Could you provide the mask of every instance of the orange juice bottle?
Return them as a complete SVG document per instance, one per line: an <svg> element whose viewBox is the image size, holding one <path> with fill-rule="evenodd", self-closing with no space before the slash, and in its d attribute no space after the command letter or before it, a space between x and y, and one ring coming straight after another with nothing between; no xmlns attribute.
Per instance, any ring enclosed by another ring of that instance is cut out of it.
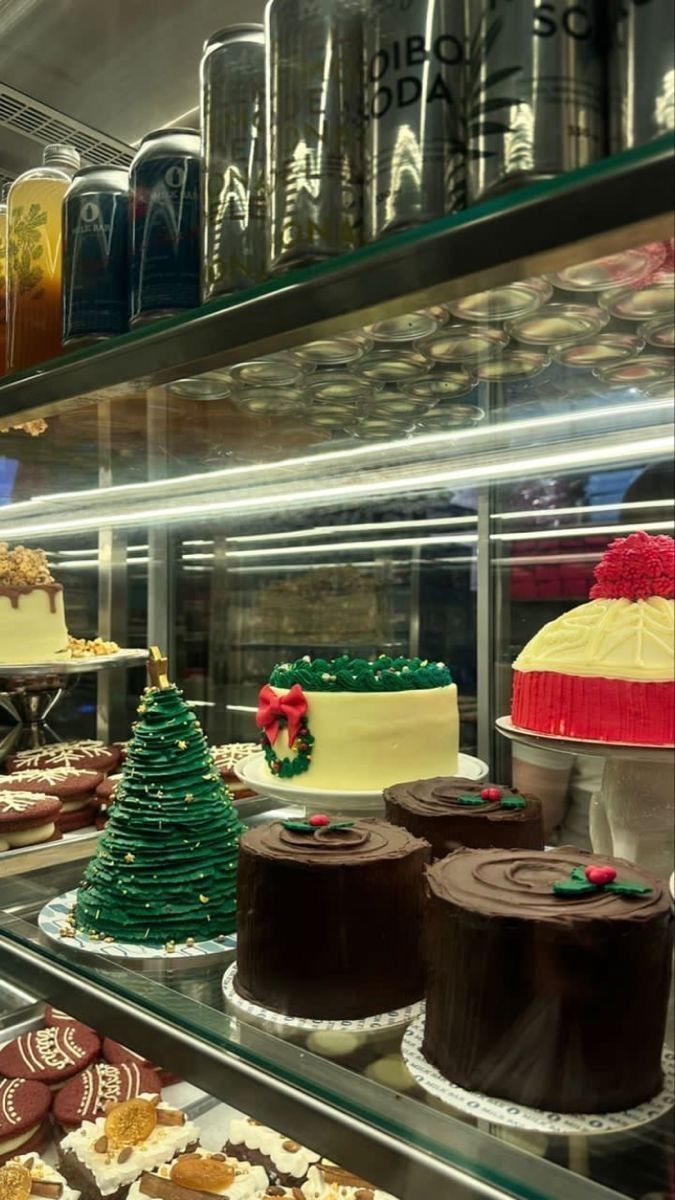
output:
<svg viewBox="0 0 675 1200"><path fill-rule="evenodd" d="M42 166L25 172L12 183L8 194L7 233L7 371L16 371L59 355L61 351L62 214L62 199L80 162L79 153L71 146L51 145L44 148Z"/></svg>

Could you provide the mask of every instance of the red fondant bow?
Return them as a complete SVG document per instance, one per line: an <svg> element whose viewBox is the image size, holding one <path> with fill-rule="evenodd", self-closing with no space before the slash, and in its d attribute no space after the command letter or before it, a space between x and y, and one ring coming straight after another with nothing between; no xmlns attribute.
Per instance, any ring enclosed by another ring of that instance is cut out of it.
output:
<svg viewBox="0 0 675 1200"><path fill-rule="evenodd" d="M281 721L285 720L287 724L289 747L293 747L308 706L303 690L299 684L294 684L290 690L283 695L279 695L267 684L260 690L256 722L259 728L264 729L271 745L274 745L278 735Z"/></svg>

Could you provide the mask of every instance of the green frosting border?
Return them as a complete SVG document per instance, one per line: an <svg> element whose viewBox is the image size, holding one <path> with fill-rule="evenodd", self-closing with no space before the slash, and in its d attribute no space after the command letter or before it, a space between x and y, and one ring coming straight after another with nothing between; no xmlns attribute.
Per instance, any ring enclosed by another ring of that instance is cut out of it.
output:
<svg viewBox="0 0 675 1200"><path fill-rule="evenodd" d="M383 654L373 661L360 658L351 658L346 654L331 660L306 656L291 662L276 664L269 678L269 683L274 687L289 689L297 683L307 692L372 692L377 693L435 689L452 684L452 675L446 664L416 657L408 658L403 656L393 657Z"/></svg>

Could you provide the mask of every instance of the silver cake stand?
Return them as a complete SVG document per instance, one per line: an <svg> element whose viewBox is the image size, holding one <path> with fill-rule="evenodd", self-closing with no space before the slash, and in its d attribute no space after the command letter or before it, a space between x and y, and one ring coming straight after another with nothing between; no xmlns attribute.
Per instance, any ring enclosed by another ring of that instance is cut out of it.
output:
<svg viewBox="0 0 675 1200"><path fill-rule="evenodd" d="M501 717L495 722L499 732L510 740L537 748L570 755L590 755L604 758L605 762L600 790L592 798L590 808L590 837L595 853L626 859L644 867L663 879L668 879L675 868L675 747L665 747L580 740L557 736L543 736L514 726L510 717Z"/></svg>
<svg viewBox="0 0 675 1200"><path fill-rule="evenodd" d="M15 723L15 728L8 733L0 744L0 755L18 746L30 748L57 739L45 721L67 688L72 685L81 674L94 673L113 668L128 668L144 663L148 657L147 649L122 649L112 654L88 656L38 664L0 664L0 707Z"/></svg>

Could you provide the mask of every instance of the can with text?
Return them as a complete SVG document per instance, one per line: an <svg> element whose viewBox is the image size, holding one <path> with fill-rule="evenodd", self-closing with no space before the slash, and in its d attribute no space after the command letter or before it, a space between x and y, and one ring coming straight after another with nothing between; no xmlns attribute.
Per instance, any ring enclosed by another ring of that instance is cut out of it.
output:
<svg viewBox="0 0 675 1200"><path fill-rule="evenodd" d="M126 332L128 325L129 296L128 289L128 170L123 167L108 165L80 169L75 175L63 201L63 315L62 336L64 345L93 341Z"/></svg>
<svg viewBox="0 0 675 1200"><path fill-rule="evenodd" d="M263 25L234 25L215 34L206 42L201 63L201 120L204 161L204 183L202 197L203 299L245 288L261 281L266 275L266 203L265 180L265 46Z"/></svg>
<svg viewBox="0 0 675 1200"><path fill-rule="evenodd" d="M364 23L365 55L365 234L367 242L464 207L466 198L464 120L462 102L465 54L464 15L462 3L449 4L442 0L369 0Z"/></svg>
<svg viewBox="0 0 675 1200"><path fill-rule="evenodd" d="M552 0L548 3L519 0L465 0L468 38L466 92L469 199L474 202L488 195L585 166L601 158L606 153L604 22L605 6L603 0Z"/></svg>
<svg viewBox="0 0 675 1200"><path fill-rule="evenodd" d="M299 265L328 259L358 246L362 242L363 162L362 49L362 13L360 0L271 0L266 9L268 182L270 213L270 267L275 273Z"/></svg>

